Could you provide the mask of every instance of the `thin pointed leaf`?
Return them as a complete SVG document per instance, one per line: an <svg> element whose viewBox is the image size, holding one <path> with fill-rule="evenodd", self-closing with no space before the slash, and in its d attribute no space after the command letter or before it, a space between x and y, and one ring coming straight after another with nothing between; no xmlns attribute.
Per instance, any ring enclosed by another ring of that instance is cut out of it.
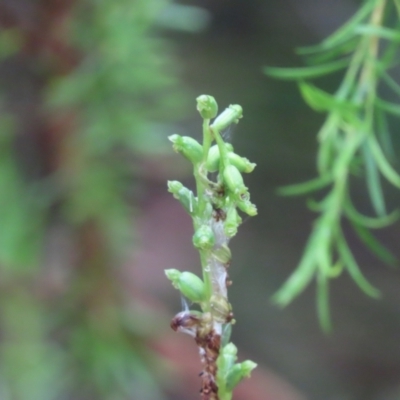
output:
<svg viewBox="0 0 400 400"><path fill-rule="evenodd" d="M360 288L363 291L368 295L376 298L380 296L380 292L370 284L362 274L356 261L348 246L342 232L340 230L337 235L337 248L340 256L347 270L355 282Z"/></svg>
<svg viewBox="0 0 400 400"><path fill-rule="evenodd" d="M398 15L400 18L400 0L394 0L395 5L397 10Z"/></svg>
<svg viewBox="0 0 400 400"><path fill-rule="evenodd" d="M321 213L325 208L325 204L324 200L323 200L319 202L315 200L312 198L307 198L306 201L307 209L308 207L311 211Z"/></svg>
<svg viewBox="0 0 400 400"><path fill-rule="evenodd" d="M400 116L400 104L393 103L377 98L375 100L375 105L380 109L390 114L397 116L397 117Z"/></svg>
<svg viewBox="0 0 400 400"><path fill-rule="evenodd" d="M377 215L382 216L387 215L385 201L381 185L381 182L378 169L369 147L364 143L362 147L362 153L366 169L366 179L367 187L371 201Z"/></svg>
<svg viewBox="0 0 400 400"><path fill-rule="evenodd" d="M307 285L309 284L313 277L317 268L315 257L315 240L316 238L314 233L312 233L308 241L307 246L299 265L286 281L280 289L273 295L272 300L279 305L283 307L287 305L304 290Z"/></svg>
<svg viewBox="0 0 400 400"><path fill-rule="evenodd" d="M343 264L340 260L336 262L335 265L331 266L329 270L329 278L336 278L340 276L344 269L344 265Z"/></svg>
<svg viewBox="0 0 400 400"><path fill-rule="evenodd" d="M397 258L372 235L369 230L362 226L352 221L352 226L355 231L362 242L367 246L369 250L385 263L392 266L397 266L398 262Z"/></svg>
<svg viewBox="0 0 400 400"><path fill-rule="evenodd" d="M390 182L396 187L400 188L400 176L393 168L389 163L376 140L375 136L370 135L367 142L371 150L371 152L378 167L381 172L386 178Z"/></svg>
<svg viewBox="0 0 400 400"><path fill-rule="evenodd" d="M306 57L305 62L306 60L307 65L315 65L324 64L330 62L334 60L342 59L350 54L355 51L357 45L360 39L356 37L355 38L347 41L343 43L336 47L320 52L309 55L305 53ZM301 50L296 52L299 54L302 54ZM347 58L349 65L350 61L350 58Z"/></svg>
<svg viewBox="0 0 400 400"><path fill-rule="evenodd" d="M381 72L382 68L384 70L388 69L392 65L396 55L398 52L398 43L390 41L389 42L385 48L382 55L377 59L376 60L376 65ZM400 30L400 21L398 21L394 27L392 29L397 32L399 32Z"/></svg>
<svg viewBox="0 0 400 400"><path fill-rule="evenodd" d="M392 224L399 219L400 214L399 210L395 210L391 213L378 218L376 218L365 216L358 212L354 207L349 198L347 198L344 207L344 212L349 219L354 222L366 228L375 229L379 229L388 226Z"/></svg>
<svg viewBox="0 0 400 400"><path fill-rule="evenodd" d="M320 143L319 150L317 156L317 168L320 174L324 174L330 170L335 158L335 145L337 141L337 136L339 131L340 115L337 111L333 111L326 119L317 136Z"/></svg>
<svg viewBox="0 0 400 400"><path fill-rule="evenodd" d="M400 86L386 71L382 70L380 72L382 78L386 83L390 89L399 96L400 96Z"/></svg>
<svg viewBox="0 0 400 400"><path fill-rule="evenodd" d="M363 6L359 8L357 12L344 24L335 32L323 41L318 45L310 47L306 47L301 50L302 54L309 54L323 51L327 49L330 49L341 44L346 41L352 39L354 32L355 28L371 13L375 6L375 0L370 0L365 2Z"/></svg>
<svg viewBox="0 0 400 400"><path fill-rule="evenodd" d="M319 190L329 185L332 181L332 176L329 174L324 174L326 175L307 181L307 182L291 185L280 188L277 190L278 194L285 196L302 195Z"/></svg>
<svg viewBox="0 0 400 400"><path fill-rule="evenodd" d="M310 79L315 78L326 75L345 68L348 66L348 60L340 60L329 63L323 65L306 67L292 68L268 67L264 67L264 73L272 77L280 79L289 80L293 80Z"/></svg>
<svg viewBox="0 0 400 400"><path fill-rule="evenodd" d="M394 151L394 148L391 135L389 130L386 116L384 112L380 110L375 110L376 118L375 116L377 127L377 135L382 146L383 151L389 160L396 160L396 155Z"/></svg>
<svg viewBox="0 0 400 400"><path fill-rule="evenodd" d="M344 99L340 99L329 93L324 91L313 85L302 81L298 83L302 95L307 104L316 111L321 112L331 112L336 109L340 109L341 113L349 114L357 110L359 106Z"/></svg>
<svg viewBox="0 0 400 400"><path fill-rule="evenodd" d="M327 279L323 272L320 271L317 276L317 311L319 320L321 327L325 333L329 333L332 328L331 323L329 303L329 284Z"/></svg>
<svg viewBox="0 0 400 400"><path fill-rule="evenodd" d="M386 39L391 41L398 42L400 41L400 33L395 30L386 27L370 25L366 24L361 24L356 26L354 30L356 34L378 37L382 39Z"/></svg>

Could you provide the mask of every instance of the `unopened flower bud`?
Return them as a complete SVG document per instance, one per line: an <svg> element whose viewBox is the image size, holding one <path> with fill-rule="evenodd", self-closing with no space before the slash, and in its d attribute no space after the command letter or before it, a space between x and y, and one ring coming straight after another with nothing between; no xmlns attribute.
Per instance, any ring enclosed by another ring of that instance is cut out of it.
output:
<svg viewBox="0 0 400 400"><path fill-rule="evenodd" d="M218 145L213 145L210 149L208 155L206 165L208 172L214 172L218 170L220 165L220 153ZM225 143L226 148L228 152L228 156L229 160L233 159L232 165L233 164L237 163L241 166L237 168L240 170L245 162L237 160L237 157L243 158L233 153L233 146L229 143ZM249 163L247 159L244 159L248 162L245 166L246 171L241 172L247 172L251 167L247 164Z"/></svg>
<svg viewBox="0 0 400 400"><path fill-rule="evenodd" d="M229 237L232 237L236 235L238 227L241 223L242 221L235 207L231 206L228 210L227 212L227 216L224 222L224 230L225 234Z"/></svg>
<svg viewBox="0 0 400 400"><path fill-rule="evenodd" d="M235 356L237 355L237 347L232 343L228 343L228 344L224 346L222 350L222 354L226 355L230 355Z"/></svg>
<svg viewBox="0 0 400 400"><path fill-rule="evenodd" d="M209 172L214 172L218 170L219 168L220 158L220 154L218 145L213 145L210 149L208 155L206 163L206 167Z"/></svg>
<svg viewBox="0 0 400 400"><path fill-rule="evenodd" d="M174 198L178 199L187 212L192 215L195 211L197 206L197 199L194 195L192 191L185 187L178 181L168 181L168 191L173 194Z"/></svg>
<svg viewBox="0 0 400 400"><path fill-rule="evenodd" d="M164 271L169 280L170 279L174 287L179 290L187 299L195 303L202 303L205 299L205 286L203 281L199 277L194 274L190 272L181 272L175 269L169 269Z"/></svg>
<svg viewBox="0 0 400 400"><path fill-rule="evenodd" d="M201 144L192 137L185 136L181 136L177 134L173 134L167 138L173 143L173 147L175 151L181 154L194 164L198 163L202 160L203 156L203 148Z"/></svg>
<svg viewBox="0 0 400 400"><path fill-rule="evenodd" d="M242 211L250 216L254 216L257 215L257 207L247 199L243 199L245 200L239 200L237 203L238 208Z"/></svg>
<svg viewBox="0 0 400 400"><path fill-rule="evenodd" d="M251 163L247 158L239 156L238 154L231 152L228 155L230 163L236 167L240 172L249 173L253 171L256 165L255 163Z"/></svg>
<svg viewBox="0 0 400 400"><path fill-rule="evenodd" d="M213 97L209 95L202 95L198 97L197 98L197 109L203 119L210 119L215 118L218 112L218 105L214 97Z"/></svg>
<svg viewBox="0 0 400 400"><path fill-rule="evenodd" d="M216 130L216 131L220 132L225 129L233 123L238 123L239 119L243 117L242 116L243 111L241 106L239 105L231 105L223 111L215 120L211 126L211 128Z"/></svg>
<svg viewBox="0 0 400 400"><path fill-rule="evenodd" d="M220 381L225 382L228 374L234 365L237 359L237 348L233 343L229 343L223 347L217 359L217 371L218 377Z"/></svg>
<svg viewBox="0 0 400 400"><path fill-rule="evenodd" d="M232 391L237 385L241 380L247 377L250 377L251 371L258 365L249 359L245 361L234 365L230 370L227 375L226 380L226 386L227 390Z"/></svg>
<svg viewBox="0 0 400 400"><path fill-rule="evenodd" d="M214 246L215 242L215 237L213 232L210 226L206 225L202 225L196 231L193 237L193 244L196 248L204 250L210 249Z"/></svg>
<svg viewBox="0 0 400 400"><path fill-rule="evenodd" d="M244 185L243 178L238 168L233 165L229 165L224 168L223 173L223 178L224 182L229 190L235 195L239 195L243 194L247 192L247 188Z"/></svg>

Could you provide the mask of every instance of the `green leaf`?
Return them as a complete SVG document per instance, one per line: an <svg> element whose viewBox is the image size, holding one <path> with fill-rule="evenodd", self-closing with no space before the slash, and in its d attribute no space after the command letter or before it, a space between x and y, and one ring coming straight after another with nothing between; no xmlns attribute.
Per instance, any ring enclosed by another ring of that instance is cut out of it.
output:
<svg viewBox="0 0 400 400"><path fill-rule="evenodd" d="M397 258L372 235L369 230L355 222L351 220L352 226L355 231L360 239L369 249L375 255L384 262L389 265L394 266L398 265L398 261Z"/></svg>
<svg viewBox="0 0 400 400"><path fill-rule="evenodd" d="M386 83L390 89L399 96L400 96L400 86L386 71L382 70L380 72L382 78Z"/></svg>
<svg viewBox="0 0 400 400"><path fill-rule="evenodd" d="M339 131L340 118L340 114L335 110L329 114L323 125L318 133L318 139L320 143L319 150L317 156L317 167L320 174L324 174L331 169L331 166L334 161L336 152L335 147L337 142L337 138Z"/></svg>
<svg viewBox="0 0 400 400"><path fill-rule="evenodd" d="M283 307L287 305L297 296L302 292L312 279L317 269L317 265L315 257L315 250L319 247L317 242L318 238L314 231L313 231L307 243L306 249L298 266L296 269L286 281L282 287L274 294L272 298L274 302Z"/></svg>
<svg viewBox="0 0 400 400"><path fill-rule="evenodd" d="M386 39L390 41L400 42L400 32L398 32L392 29L380 26L369 25L365 25L363 24L356 27L355 26L354 32L357 34L378 37L382 39Z"/></svg>
<svg viewBox="0 0 400 400"><path fill-rule="evenodd" d="M347 244L342 231L339 230L336 238L337 240L337 248L340 256L343 262L349 273L355 282L360 288L363 291L368 295L376 298L380 296L380 292L369 283L366 279L361 272L357 263Z"/></svg>
<svg viewBox="0 0 400 400"><path fill-rule="evenodd" d="M386 211L385 201L381 185L381 182L378 169L369 147L364 143L361 148L366 170L366 178L367 186L369 194L371 201L376 213L380 216L384 216L387 212Z"/></svg>
<svg viewBox="0 0 400 400"><path fill-rule="evenodd" d="M285 196L301 195L316 191L325 187L329 185L332 181L332 177L329 173L319 177L299 184L290 185L277 189L278 194Z"/></svg>
<svg viewBox="0 0 400 400"><path fill-rule="evenodd" d="M329 304L329 287L328 280L325 275L321 270L317 276L317 311L321 327L325 333L329 333L332 327L331 322Z"/></svg>
<svg viewBox="0 0 400 400"><path fill-rule="evenodd" d="M335 32L323 41L318 45L313 47L310 51L314 52L318 52L323 50L330 49L346 41L351 39L354 35L354 31L359 24L370 14L376 5L376 0L366 0L364 5L360 7L354 16L347 22L343 25Z"/></svg>
<svg viewBox="0 0 400 400"><path fill-rule="evenodd" d="M377 134L379 141L381 144L384 152L389 160L395 160L396 156L393 143L389 129L387 119L385 113L381 110L375 110L376 116Z"/></svg>
<svg viewBox="0 0 400 400"><path fill-rule="evenodd" d="M297 52L298 54L306 56L306 61L308 65L316 65L326 63L336 59L336 60L341 59L346 56L349 55L355 51L356 47L359 42L359 38L355 37L355 38L347 41L331 49L329 49L309 55L306 53L302 53L304 48ZM350 58L348 58L348 63L349 65Z"/></svg>
<svg viewBox="0 0 400 400"><path fill-rule="evenodd" d="M391 214L376 218L365 216L360 213L356 210L351 202L350 198L348 197L344 205L344 212L349 219L354 222L358 224L367 228L373 229L377 229L385 227L394 223L399 218L400 214L399 210L394 210Z"/></svg>
<svg viewBox="0 0 400 400"><path fill-rule="evenodd" d="M398 117L400 116L400 104L397 104L393 103L377 98L375 100L375 105L380 109L390 114L392 114Z"/></svg>
<svg viewBox="0 0 400 400"><path fill-rule="evenodd" d="M386 177L387 180L400 189L400 176L393 168L389 163L386 158L375 137L371 135L367 138L367 143L370 148L375 161L382 174Z"/></svg>
<svg viewBox="0 0 400 400"><path fill-rule="evenodd" d="M307 209L308 207L311 211L321 213L325 208L325 199L319 202L315 200L312 198L307 198L306 201Z"/></svg>
<svg viewBox="0 0 400 400"><path fill-rule="evenodd" d="M324 64L324 65L306 67L292 68L266 67L264 69L264 73L272 77L280 79L289 80L293 80L310 79L315 78L326 75L345 68L348 66L349 61L345 59Z"/></svg>
<svg viewBox="0 0 400 400"><path fill-rule="evenodd" d="M394 0L394 3L396 7L399 18L400 16L400 0Z"/></svg>
<svg viewBox="0 0 400 400"><path fill-rule="evenodd" d="M349 114L355 112L359 107L359 106L344 99L341 99L329 93L322 90L311 84L302 81L298 83L302 95L304 99L311 108L318 112L331 112L336 109L339 109L341 113Z"/></svg>

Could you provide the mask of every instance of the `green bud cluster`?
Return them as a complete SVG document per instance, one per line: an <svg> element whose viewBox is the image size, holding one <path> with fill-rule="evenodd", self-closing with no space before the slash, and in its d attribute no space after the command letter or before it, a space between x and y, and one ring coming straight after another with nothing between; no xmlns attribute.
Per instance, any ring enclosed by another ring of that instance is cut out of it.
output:
<svg viewBox="0 0 400 400"><path fill-rule="evenodd" d="M256 364L250 361L237 363L237 349L229 340L232 327L234 323L232 307L227 298L227 288L229 281L227 269L231 262L231 251L228 245L230 238L236 235L239 225L243 222L238 210L252 216L257 214L256 206L250 202L250 195L244 181L242 174L252 172L257 165L235 153L232 144L224 142L220 132L239 120L243 113L242 107L238 105L231 105L218 116L218 104L212 96L202 95L197 98L197 109L203 119L203 144L192 138L175 134L169 137L175 151L181 154L193 164L197 193L195 194L178 181L168 181L168 189L182 205L192 218L194 227L193 245L199 251L202 264L202 279L191 272L182 272L175 269L168 269L164 272L176 289L192 303L197 303L201 310L185 310L175 316L171 324L172 329L194 336L198 346L207 346L207 341L212 339L212 335L218 335L221 348L216 352L215 379L218 386L218 395L220 400L231 400L234 387L254 369ZM218 173L215 180L210 180L209 173ZM204 378L203 385L210 381ZM210 124L211 119L215 120Z"/></svg>
<svg viewBox="0 0 400 400"><path fill-rule="evenodd" d="M230 394L238 383L245 378L250 376L251 371L258 365L250 360L247 360L241 363L236 363L237 359L237 348L233 343L229 343L223 347L217 360L217 365L218 369L217 376L217 381L219 389L219 394L220 398L226 399L230 398Z"/></svg>

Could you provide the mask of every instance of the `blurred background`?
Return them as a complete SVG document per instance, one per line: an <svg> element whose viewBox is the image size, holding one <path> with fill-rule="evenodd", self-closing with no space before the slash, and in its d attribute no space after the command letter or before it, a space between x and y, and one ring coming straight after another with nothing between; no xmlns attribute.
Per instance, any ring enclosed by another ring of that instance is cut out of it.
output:
<svg viewBox="0 0 400 400"><path fill-rule="evenodd" d="M232 340L238 346L240 359L249 358L260 364L253 377L239 386L234 400L400 400L400 316L399 271L382 266L349 232L349 240L366 276L384 294L379 302L365 297L346 275L333 282L331 300L334 330L329 336L321 333L315 313L314 286L283 311L276 308L269 299L297 265L315 216L307 210L303 198L282 198L276 195L276 187L309 179L315 175L316 133L324 117L311 112L304 104L294 84L271 80L262 73L263 66L301 66L293 48L317 43L353 14L361 2L353 0L288 0L284 1L244 0L0 0L0 400L198 400L200 361L192 339L169 329L170 318L181 310L180 297L163 275L166 268L199 271L199 261L191 243L192 229L189 217L167 191L166 180L175 178L193 186L189 164L173 152L166 137L173 133L201 137L201 121L195 109L195 98L202 93L215 96L222 110L231 103L243 105L244 117L230 135L237 153L257 163L256 171L245 178L260 215L247 220L232 243L233 261L230 272L233 283L229 293L237 321ZM399 226L378 233L378 237L396 254ZM366 198L364 184L355 182L354 197L360 205ZM399 195L388 190L389 204L398 204ZM323 84L334 89L336 81L327 80Z"/></svg>

